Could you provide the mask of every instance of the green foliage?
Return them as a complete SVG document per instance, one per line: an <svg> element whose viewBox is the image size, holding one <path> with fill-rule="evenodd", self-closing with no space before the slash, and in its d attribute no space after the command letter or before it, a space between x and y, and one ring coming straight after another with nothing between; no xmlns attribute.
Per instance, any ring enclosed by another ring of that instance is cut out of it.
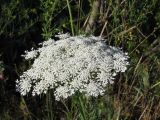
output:
<svg viewBox="0 0 160 120"><path fill-rule="evenodd" d="M41 23L42 21L42 35L46 41L47 39L52 37L55 30L53 29L55 29L52 24L53 16L54 13L58 12L58 5L60 4L59 2L61 1L57 0L40 0L40 8L42 12Z"/></svg>
<svg viewBox="0 0 160 120"><path fill-rule="evenodd" d="M0 25L1 29L0 31L0 35L3 35L7 37L11 37L18 36L22 35L27 31L34 25L37 20L36 16L34 19L34 15L36 14L36 10L32 8L26 8L25 4L23 0L16 0L12 1L4 2L4 4L1 4L1 10ZM33 18L31 20L31 16L32 14Z"/></svg>
<svg viewBox="0 0 160 120"><path fill-rule="evenodd" d="M55 34L59 32L68 32L74 35L82 34L86 34L85 27L87 26L89 17L92 9L92 5L95 0L76 0L78 1L70 0L34 0L36 1L30 0L27 1L23 0L1 0L0 9L0 54L1 52L0 61L0 75L3 73L5 79L0 81L0 107L2 108L0 111L0 119L48 119L46 120L60 119L75 120L73 119L84 120L131 120L140 119L147 120L160 119L160 57L159 53L160 43L160 7L159 9L160 4L159 0L141 0L143 1L135 0L100 0L105 2L99 7L100 11L97 11L98 17L94 23L95 29L92 30L94 35L99 35L107 39L106 44L117 46L128 52L130 57L130 65L126 73L118 75L113 86L107 86L107 92L105 96L101 96L97 98L87 98L82 95L78 94L66 100L59 102L55 101L53 96L50 92L46 95L31 97L33 96L28 96L21 98L15 90L15 81L24 70L30 67L32 60L28 64L22 59L20 55L23 54L23 51L32 47L37 47L38 43L49 38L54 37Z"/></svg>

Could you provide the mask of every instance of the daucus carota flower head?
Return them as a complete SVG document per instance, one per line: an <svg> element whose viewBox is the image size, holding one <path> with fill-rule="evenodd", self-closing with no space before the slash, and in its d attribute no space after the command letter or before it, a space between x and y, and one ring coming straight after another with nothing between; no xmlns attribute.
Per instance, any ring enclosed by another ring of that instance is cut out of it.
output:
<svg viewBox="0 0 160 120"><path fill-rule="evenodd" d="M28 93L32 93L32 95L38 95L46 92L50 89L54 89L54 93L56 100L60 100L62 98L67 98L72 95L76 92L80 92L87 96L93 96L97 97L99 95L103 95L105 92L105 88L108 83L113 83L114 77L118 72L123 72L127 69L128 61L128 55L122 51L118 48L109 46L104 43L100 37L88 36L90 37L80 36L76 36L72 37L67 34L62 34L64 35L59 35L60 40L56 41L50 39L42 43L41 42L41 47L36 50L32 50L24 55L25 59L34 59L33 65L26 71L21 75L19 80L17 80L16 87L19 92L23 95L25 95Z"/></svg>

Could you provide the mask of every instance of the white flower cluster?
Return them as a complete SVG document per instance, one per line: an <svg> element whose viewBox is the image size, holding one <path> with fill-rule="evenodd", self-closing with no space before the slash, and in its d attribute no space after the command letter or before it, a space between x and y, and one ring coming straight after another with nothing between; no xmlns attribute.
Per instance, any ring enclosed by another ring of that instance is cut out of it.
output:
<svg viewBox="0 0 160 120"><path fill-rule="evenodd" d="M100 37L96 37L92 36L88 37L80 36L76 36L72 37L67 34L63 35L60 35L60 40L56 41L50 39L42 43L42 47L36 50L32 50L24 55L25 59L35 59L32 67L21 75L19 80L17 80L16 85L17 90L22 94L20 95L25 95L30 92L33 95L45 93L50 89L54 89L54 95L57 100L63 99L73 95L77 91L82 93L88 96L94 96L103 95L105 91L105 88L108 83L113 83L114 76L119 72L125 72L126 68L128 64L128 54L124 53L118 48L112 47L107 45L102 41Z"/></svg>

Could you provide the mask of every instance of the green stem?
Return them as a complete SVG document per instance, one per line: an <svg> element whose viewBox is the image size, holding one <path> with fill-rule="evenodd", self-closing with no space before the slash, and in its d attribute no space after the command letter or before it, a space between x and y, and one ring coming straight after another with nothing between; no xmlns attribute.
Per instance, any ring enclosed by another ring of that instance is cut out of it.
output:
<svg viewBox="0 0 160 120"><path fill-rule="evenodd" d="M47 106L48 114L48 118L49 120L53 120L53 116L52 105L51 92L50 90L47 94L46 99Z"/></svg>
<svg viewBox="0 0 160 120"><path fill-rule="evenodd" d="M78 99L80 106L80 111L82 115L82 119L85 120L87 120L85 109L85 107L83 103L83 101L80 95L79 94Z"/></svg>
<svg viewBox="0 0 160 120"><path fill-rule="evenodd" d="M160 82L159 82L155 84L151 87L151 89L159 85L160 85Z"/></svg>
<svg viewBox="0 0 160 120"><path fill-rule="evenodd" d="M69 2L69 0L67 0L67 4L69 13L70 18L70 22L72 33L73 37L74 35L74 28L73 21L72 14Z"/></svg>

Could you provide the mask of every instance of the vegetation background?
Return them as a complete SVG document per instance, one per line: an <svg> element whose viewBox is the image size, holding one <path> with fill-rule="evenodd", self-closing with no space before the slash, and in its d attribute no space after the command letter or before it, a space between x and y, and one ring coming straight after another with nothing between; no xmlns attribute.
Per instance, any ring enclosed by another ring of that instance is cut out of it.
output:
<svg viewBox="0 0 160 120"><path fill-rule="evenodd" d="M160 120L160 40L160 0L0 0L0 109L0 119L4 120L81 120ZM81 95L81 97L74 96L66 100L59 102L55 101L53 96L50 91L45 95L33 97L29 95L24 97L15 91L15 80L31 65L32 61L26 62L21 56L25 50L30 50L32 47L37 48L39 43L50 38L57 39L53 36L59 32L68 32L73 35L86 34L91 34L97 36L103 36L106 40L106 44L121 47L124 51L128 51L130 58L130 65L127 71L123 74L119 74L115 80L114 84L107 87L107 92L105 96L98 97L97 99L93 98L88 99Z"/></svg>

